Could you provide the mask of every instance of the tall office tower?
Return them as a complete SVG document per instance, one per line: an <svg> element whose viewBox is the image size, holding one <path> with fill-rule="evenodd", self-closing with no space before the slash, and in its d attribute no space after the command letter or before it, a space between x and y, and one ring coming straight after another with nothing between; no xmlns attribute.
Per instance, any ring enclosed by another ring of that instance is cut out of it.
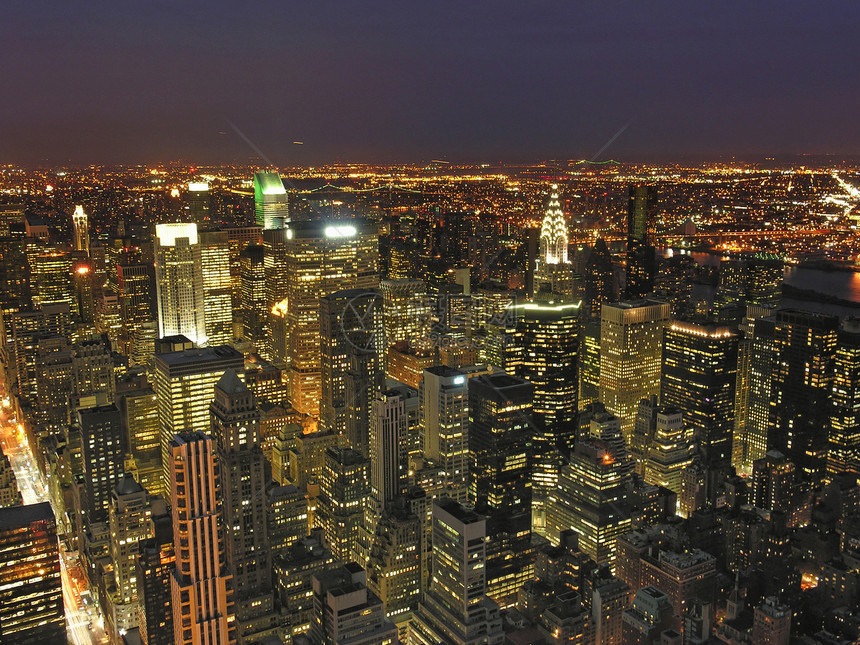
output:
<svg viewBox="0 0 860 645"><path fill-rule="evenodd" d="M288 197L281 178L277 172L263 172L254 173L254 198L256 223L264 229L282 229L289 220Z"/></svg>
<svg viewBox="0 0 860 645"><path fill-rule="evenodd" d="M347 408L360 406L359 398L370 401L381 381L382 371L379 357L384 350L381 300L378 291L366 289L349 289L322 296L319 305L319 329L321 384L320 420L324 429L341 434L347 433ZM356 424L355 435L347 434L351 447L368 455L367 418ZM347 374L354 370L354 382L347 393ZM369 363L362 370L361 363ZM362 375L368 379L362 383Z"/></svg>
<svg viewBox="0 0 860 645"><path fill-rule="evenodd" d="M76 343L73 347L72 364L73 394L79 397L92 396L102 397L107 401L114 401L116 386L114 365L109 340L103 336L99 338L94 338Z"/></svg>
<svg viewBox="0 0 860 645"><path fill-rule="evenodd" d="M85 527L89 528L93 523L107 521L113 491L121 475L123 466L123 449L121 416L115 403L77 411L77 418L81 439L84 491L82 502Z"/></svg>
<svg viewBox="0 0 860 645"><path fill-rule="evenodd" d="M764 305L779 306L784 272L784 262L778 255L762 253L742 259L721 261L719 275L720 281L715 298L717 307L723 307L736 302L742 306L755 305Z"/></svg>
<svg viewBox="0 0 860 645"><path fill-rule="evenodd" d="M768 597L762 604L755 609L752 636L752 642L764 645L788 645L791 639L791 621L792 609L786 605L781 605L776 597Z"/></svg>
<svg viewBox="0 0 860 645"><path fill-rule="evenodd" d="M24 308L31 300L29 266L26 251L26 238L22 236L0 237L0 308L5 311Z"/></svg>
<svg viewBox="0 0 860 645"><path fill-rule="evenodd" d="M199 346L207 344L205 317L201 248L196 224L169 223L156 225L155 248L155 268L159 337L183 335Z"/></svg>
<svg viewBox="0 0 860 645"><path fill-rule="evenodd" d="M243 339L252 344L257 350L264 349L267 337L267 324L268 320L264 248L260 245L249 245L241 254L240 262L241 266L241 305L243 325Z"/></svg>
<svg viewBox="0 0 860 645"><path fill-rule="evenodd" d="M24 226L25 220L26 204L0 204L0 236L7 237L11 235L17 226Z"/></svg>
<svg viewBox="0 0 860 645"><path fill-rule="evenodd" d="M660 392L662 404L680 409L685 423L692 427L703 464L721 478L731 465L739 338L730 328L709 323L704 324L678 321L664 330ZM714 485L709 492L713 496L716 492Z"/></svg>
<svg viewBox="0 0 860 645"><path fill-rule="evenodd" d="M163 480L163 472L157 397L147 378L145 368L133 368L118 379L117 386L117 404L120 411L125 445L133 461L137 480L151 495L160 495L164 493Z"/></svg>
<svg viewBox="0 0 860 645"><path fill-rule="evenodd" d="M142 642L146 645L173 645L173 618L171 598L171 580L176 558L173 542L172 520L165 500L159 500L158 509L153 508L150 527L151 538L139 541L136 546L138 552L135 567L138 589L138 627Z"/></svg>
<svg viewBox="0 0 860 645"><path fill-rule="evenodd" d="M366 567L368 588L380 598L385 609L385 616L399 627L401 642L405 640L404 633L417 607L421 592L421 540L423 532L422 521L404 505L390 505L382 514L377 522Z"/></svg>
<svg viewBox="0 0 860 645"><path fill-rule="evenodd" d="M69 254L42 247L36 247L28 253L28 260L32 301L34 306L63 302L69 304L73 316L79 316L77 298L73 288L72 272L73 260Z"/></svg>
<svg viewBox="0 0 860 645"><path fill-rule="evenodd" d="M597 238L586 265L584 278L585 286L585 299L588 316L599 319L602 305L615 301L615 280L611 254L603 238Z"/></svg>
<svg viewBox="0 0 860 645"><path fill-rule="evenodd" d="M289 483L281 485L271 481L267 488L267 536L271 551L274 557L285 554L292 544L308 535L308 500L306 494L294 485Z"/></svg>
<svg viewBox="0 0 860 645"><path fill-rule="evenodd" d="M93 292L93 278L92 263L90 259L76 259L73 264L72 278L72 285L76 300L76 305L81 322L92 325L94 321L95 303Z"/></svg>
<svg viewBox="0 0 860 645"><path fill-rule="evenodd" d="M363 568L354 563L348 563L341 567L318 572L312 576L313 598L313 617L311 625L312 642L327 645L342 643L393 645L397 644L397 629L385 616L385 609L380 600L366 585L367 577Z"/></svg>
<svg viewBox="0 0 860 645"><path fill-rule="evenodd" d="M347 221L305 222L292 224L287 234L286 251L286 337L289 343L288 377L291 404L299 413L315 415L319 414L320 386L319 299L325 295L346 289L375 289L378 285L378 241L375 228L360 219Z"/></svg>
<svg viewBox="0 0 860 645"><path fill-rule="evenodd" d="M344 562L357 561L356 557L360 530L364 523L366 499L371 491L368 482L369 461L358 451L347 448L330 447L326 451L320 486L320 493L317 504L317 525L324 529L325 538L333 557Z"/></svg>
<svg viewBox="0 0 860 645"><path fill-rule="evenodd" d="M762 459L756 461L753 465L751 502L758 508L770 511L775 510L783 512L787 515L791 514L795 500L795 490L799 480L799 474L796 464L789 459L786 455L777 450L769 450Z"/></svg>
<svg viewBox="0 0 860 645"><path fill-rule="evenodd" d="M654 186L636 185L630 187L627 220L627 258L625 298L629 300L637 300L645 297L653 291L656 272L656 254L657 192Z"/></svg>
<svg viewBox="0 0 860 645"><path fill-rule="evenodd" d="M623 623L623 642L627 644L672 643L661 637L669 630L680 637L676 630L680 627L669 596L661 590L653 586L644 586L636 592L630 608L624 612Z"/></svg>
<svg viewBox="0 0 860 645"><path fill-rule="evenodd" d="M628 441L633 428L637 407L640 400L660 392L660 381L663 328L670 324L670 304L648 300L607 304L603 306L601 316L600 400L605 404L606 408L621 419L622 431Z"/></svg>
<svg viewBox="0 0 860 645"><path fill-rule="evenodd" d="M209 223L210 219L210 191L209 184L205 182L189 182L185 196L185 202L184 209L187 215L182 219L201 225Z"/></svg>
<svg viewBox="0 0 860 645"><path fill-rule="evenodd" d="M532 498L529 445L532 434L532 403L534 396L534 386L524 379L501 373L476 377L469 380L469 404L470 498L477 512L485 516L487 523L487 563L486 572L487 594L502 607L512 606L516 601L517 591L533 574L533 563L530 551L531 539Z"/></svg>
<svg viewBox="0 0 860 645"><path fill-rule="evenodd" d="M72 216L74 238L73 239L73 250L84 253L89 257L90 248L89 233L88 218L81 205L77 205Z"/></svg>
<svg viewBox="0 0 860 645"><path fill-rule="evenodd" d="M171 581L171 591L175 645L195 645L199 643L214 645L232 645L238 642L235 612L233 580L228 567L224 541L224 529L219 512L221 496L220 475L214 440L201 432L189 431L174 435L170 442L169 464L172 518L176 559Z"/></svg>
<svg viewBox="0 0 860 645"><path fill-rule="evenodd" d="M860 321L852 318L844 321L838 334L834 366L834 379L831 393L830 434L830 443L827 462L827 472L832 476L842 472L848 472L860 477L860 407L858 403L860 399Z"/></svg>
<svg viewBox="0 0 860 645"><path fill-rule="evenodd" d="M670 303L672 307L672 312L675 319L684 319L695 311L695 304L692 300L693 283L698 267L697 261L689 255L677 254L663 261L656 276L654 293L657 298Z"/></svg>
<svg viewBox="0 0 860 645"><path fill-rule="evenodd" d="M579 535L580 548L598 564L607 564L615 568L617 538L631 528L631 518L626 502L626 490L630 477L629 459L623 447L611 444L599 438L590 438L578 441L568 463L562 467L557 498L547 511L547 538L556 543L562 531L573 528Z"/></svg>
<svg viewBox="0 0 860 645"><path fill-rule="evenodd" d="M533 415L534 419L532 442L533 450L533 495L532 504L533 528L542 535L545 527L546 500L549 494L557 486L560 463L559 450L570 450L575 440L576 432L576 417L578 412L580 309L579 303L549 301L520 303L510 306L508 310L516 321L516 330L512 341L517 358L513 360L513 372L534 385Z"/></svg>
<svg viewBox="0 0 860 645"><path fill-rule="evenodd" d="M807 476L820 475L825 464L830 416L829 399L833 381L833 364L836 351L839 317L795 310L779 310L775 316L774 348L776 356L771 383L771 421L773 429L774 446L790 457Z"/></svg>
<svg viewBox="0 0 860 645"><path fill-rule="evenodd" d="M687 422L685 416L680 410L664 407L656 410L653 429L644 462L643 475L646 483L667 488L680 496L683 471L692 464L696 455L696 447L693 430Z"/></svg>
<svg viewBox="0 0 860 645"><path fill-rule="evenodd" d="M240 260L241 252L250 245L262 245L262 227L254 225L251 226L234 226L225 228L228 235L230 254L230 272L231 276L233 309L238 310L241 304L240 298L241 282Z"/></svg>
<svg viewBox="0 0 860 645"><path fill-rule="evenodd" d="M32 406L32 416L35 422L34 429L36 436L40 438L61 433L68 420L70 404L70 398L73 394L73 350L65 337L51 334L37 339L35 345L35 384L38 395Z"/></svg>
<svg viewBox="0 0 860 645"><path fill-rule="evenodd" d="M134 333L140 326L153 320L152 283L152 266L141 263L130 263L120 262L117 266L117 283L120 306L120 315L122 324L121 347L127 355L134 351L133 343Z"/></svg>
<svg viewBox="0 0 860 645"><path fill-rule="evenodd" d="M733 446L735 465L741 472L750 473L754 462L764 456L768 449L774 446L774 434L771 429L771 391L776 359L774 310L749 305L744 321L745 337L742 353L739 348L738 382L736 388L736 414L735 441L737 445Z"/></svg>
<svg viewBox="0 0 860 645"><path fill-rule="evenodd" d="M154 319L148 322L140 324L134 331L131 336L128 351L129 366L144 366L148 368L153 364L154 359L156 342L158 338L158 323Z"/></svg>
<svg viewBox="0 0 860 645"><path fill-rule="evenodd" d="M431 460L439 470L441 487L446 495L456 501L465 503L468 497L469 467L468 412L468 389L466 373L442 365L425 369L419 392L422 419L424 454L425 459Z"/></svg>
<svg viewBox="0 0 860 645"><path fill-rule="evenodd" d="M423 338L429 331L432 306L426 291L426 285L422 280L400 279L381 280L379 287L382 298L384 336L386 345L392 345L401 341L405 341L413 343L418 339Z"/></svg>
<svg viewBox="0 0 860 645"><path fill-rule="evenodd" d="M656 430L656 416L661 411L656 394L643 399L639 403L633 429L629 442L629 450L634 463L634 471L637 476L643 477L646 463Z"/></svg>
<svg viewBox="0 0 860 645"><path fill-rule="evenodd" d="M232 342L233 334L232 289L229 264L229 239L226 231L204 231L199 233L202 275L205 331L208 345L220 345Z"/></svg>
<svg viewBox="0 0 860 645"><path fill-rule="evenodd" d="M115 629L121 633L138 626L139 615L138 606L138 582L135 564L138 554L138 541L151 538L150 513L147 491L135 481L131 474L126 473L117 480L112 495L109 514L110 542L110 558L113 565L115 592L109 595L113 618L112 623Z"/></svg>
<svg viewBox="0 0 860 645"><path fill-rule="evenodd" d="M50 503L43 503L0 509L0 596L0 642L24 645L63 645L67 642L56 522Z"/></svg>
<svg viewBox="0 0 860 645"><path fill-rule="evenodd" d="M228 346L221 346L157 354L155 358L154 387L157 399L164 478L164 489L166 496L170 496L170 442L175 434L185 431L208 431L210 426L209 409L214 393L213 388L226 370L231 369L244 376L244 360L242 354Z"/></svg>
<svg viewBox="0 0 860 645"><path fill-rule="evenodd" d="M582 325L580 345L579 387L578 404L581 409L599 400L600 372L600 344L601 326L600 321L591 318Z"/></svg>
<svg viewBox="0 0 860 645"><path fill-rule="evenodd" d="M498 605L485 595L486 583L486 522L484 518L450 499L434 500L432 512L432 574L430 582L417 612L409 626L408 643L412 645L431 645L444 642L460 645L479 642L489 645L499 645L504 639Z"/></svg>
<svg viewBox="0 0 860 645"><path fill-rule="evenodd" d="M210 434L216 445L221 478L220 497L228 569L232 573L239 641L246 642L257 639L274 628L274 600L271 575L272 566L266 524L266 479L259 427L260 414L253 394L233 370L226 370L215 386L213 401L210 408L211 424Z"/></svg>
<svg viewBox="0 0 860 645"><path fill-rule="evenodd" d="M539 250L534 273L534 293L544 289L556 294L567 300L572 300L576 297L573 268L568 259L568 236L567 223L559 201L557 185L553 184L549 201L540 231Z"/></svg>
<svg viewBox="0 0 860 645"><path fill-rule="evenodd" d="M369 455L370 459L370 483L371 495L380 510L386 510L395 499L403 493L406 487L408 466L408 441L409 420L404 393L396 390L384 390L376 393L372 405L373 422L370 429Z"/></svg>
<svg viewBox="0 0 860 645"><path fill-rule="evenodd" d="M747 461L745 454L749 447L748 436L749 424L748 424L751 405L753 338L757 318L765 317L773 313L770 307L752 305L747 307L746 313L738 326L739 341L738 350L737 375L734 405L735 409L732 448L732 465L738 473L750 474L751 462Z"/></svg>

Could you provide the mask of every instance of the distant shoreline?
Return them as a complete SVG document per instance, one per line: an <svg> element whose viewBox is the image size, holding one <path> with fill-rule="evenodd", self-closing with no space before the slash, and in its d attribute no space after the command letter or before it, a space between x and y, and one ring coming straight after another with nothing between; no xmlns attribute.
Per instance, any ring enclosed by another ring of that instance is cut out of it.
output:
<svg viewBox="0 0 860 645"><path fill-rule="evenodd" d="M860 302L849 300L826 294L810 289L804 289L785 283L782 286L782 293L783 297L797 300L837 305L843 307L860 309Z"/></svg>

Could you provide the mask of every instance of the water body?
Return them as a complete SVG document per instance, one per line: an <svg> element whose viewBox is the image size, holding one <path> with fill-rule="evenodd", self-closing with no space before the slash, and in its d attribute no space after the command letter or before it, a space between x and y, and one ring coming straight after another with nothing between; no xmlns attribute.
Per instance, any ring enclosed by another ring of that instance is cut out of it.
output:
<svg viewBox="0 0 860 645"><path fill-rule="evenodd" d="M784 282L800 289L811 290L823 294L860 303L860 272L846 271L825 271L820 269L791 266L786 266L784 273ZM841 316L860 316L860 308L853 308L827 303L785 298L782 303L784 307L794 308ZM690 254L700 265L719 266L721 259L719 255L695 252ZM694 285L693 295L694 299L707 299L712 302L714 295L714 289L706 285ZM659 251L665 256L669 255L670 249L663 249Z"/></svg>

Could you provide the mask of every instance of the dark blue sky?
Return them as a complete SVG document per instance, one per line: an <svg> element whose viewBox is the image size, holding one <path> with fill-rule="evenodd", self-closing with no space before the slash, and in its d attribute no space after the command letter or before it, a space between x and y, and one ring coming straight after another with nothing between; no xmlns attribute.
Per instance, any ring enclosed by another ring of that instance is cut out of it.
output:
<svg viewBox="0 0 860 645"><path fill-rule="evenodd" d="M184 159L190 162L245 161L255 153L230 122L278 165L337 161L408 161L441 158L459 161L516 161L593 156L624 124L631 124L600 157L627 160L748 156L775 153L860 153L860 4L854 0L827 2L650 2L317 1L49 2L5 2L0 27L0 163L54 163L129 162Z"/></svg>

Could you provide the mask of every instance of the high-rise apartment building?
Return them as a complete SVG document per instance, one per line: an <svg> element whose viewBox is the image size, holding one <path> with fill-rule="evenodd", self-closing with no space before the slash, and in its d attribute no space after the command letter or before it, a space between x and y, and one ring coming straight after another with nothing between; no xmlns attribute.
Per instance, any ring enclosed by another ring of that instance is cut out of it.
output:
<svg viewBox="0 0 860 645"><path fill-rule="evenodd" d="M684 422L692 427L703 463L710 469L725 473L731 464L739 338L729 327L706 323L675 322L664 329L660 393L662 404L679 409L683 414Z"/></svg>
<svg viewBox="0 0 860 645"><path fill-rule="evenodd" d="M496 645L504 640L498 605L486 595L486 519L450 499L434 501L432 512L432 576L418 611L409 626L408 644L413 645L433 645L440 642L462 645L479 642L489 645Z"/></svg>
<svg viewBox="0 0 860 645"><path fill-rule="evenodd" d="M627 219L627 256L625 299L630 300L637 300L647 297L654 289L656 270L656 249L657 192L655 186L641 185L630 186Z"/></svg>
<svg viewBox="0 0 860 645"><path fill-rule="evenodd" d="M670 324L671 309L669 303L647 300L606 304L602 307L601 322L600 400L608 410L620 418L622 431L626 439L631 435L639 400L660 392L660 382L663 329Z"/></svg>
<svg viewBox="0 0 860 645"><path fill-rule="evenodd" d="M226 370L214 387L214 400L210 407L211 428L210 435L215 442L220 471L220 502L223 521L227 566L232 575L239 640L245 642L256 640L273 631L276 626L272 580L272 567L267 528L266 479L260 433L260 414L253 394L233 370Z"/></svg>
<svg viewBox="0 0 860 645"><path fill-rule="evenodd" d="M468 413L468 392L467 375L462 371L444 366L437 366L425 370L419 393L422 419L424 454L425 459L432 461L439 470L440 485L445 495L464 504L468 498L469 466Z"/></svg>
<svg viewBox="0 0 860 645"><path fill-rule="evenodd" d="M64 615L64 609L57 530L54 514L49 503L43 503L0 509L0 642L24 645L63 645L67 642Z"/></svg>
<svg viewBox="0 0 860 645"><path fill-rule="evenodd" d="M138 629L143 645L172 645L174 636L171 594L171 580L175 562L175 555L171 514L168 513L166 501L160 500L159 509L153 509L150 525L152 537L135 543L138 553L135 565L138 591Z"/></svg>
<svg viewBox="0 0 860 645"><path fill-rule="evenodd" d="M159 337L183 335L199 346L207 344L201 248L196 224L177 223L156 224L155 247L155 264L157 312L159 327Z"/></svg>
<svg viewBox="0 0 860 645"><path fill-rule="evenodd" d="M779 604L777 597L768 597L761 605L755 608L752 635L752 642L763 645L787 645L791 640L791 620L792 612L790 606Z"/></svg>
<svg viewBox="0 0 860 645"><path fill-rule="evenodd" d="M228 232L219 230L217 231L203 231L199 233L203 292L205 334L209 345L221 345L230 343L233 339L232 287L230 271L230 253Z"/></svg>
<svg viewBox="0 0 860 645"><path fill-rule="evenodd" d="M378 243L375 229L363 220L294 222L288 230L285 251L286 298L285 335L288 342L287 364L290 404L301 413L318 415L321 391L319 298L346 289L375 289L378 285Z"/></svg>
<svg viewBox="0 0 860 645"><path fill-rule="evenodd" d="M165 492L169 497L170 442L175 434L186 431L208 431L210 426L209 407L214 397L214 387L226 370L231 369L244 376L244 360L242 354L228 346L201 348L159 354L155 356L154 387L157 398Z"/></svg>
<svg viewBox="0 0 860 645"><path fill-rule="evenodd" d="M273 171L262 171L254 174L254 198L256 223L264 229L283 229L289 221L288 198L280 175Z"/></svg>
<svg viewBox="0 0 860 645"><path fill-rule="evenodd" d="M219 470L214 440L201 432L189 431L174 435L170 442L169 466L172 516L176 557L171 583L174 641L174 645L195 645L199 643L214 645L234 645L237 641L233 579L230 574L225 551L224 529L219 511L221 495Z"/></svg>

